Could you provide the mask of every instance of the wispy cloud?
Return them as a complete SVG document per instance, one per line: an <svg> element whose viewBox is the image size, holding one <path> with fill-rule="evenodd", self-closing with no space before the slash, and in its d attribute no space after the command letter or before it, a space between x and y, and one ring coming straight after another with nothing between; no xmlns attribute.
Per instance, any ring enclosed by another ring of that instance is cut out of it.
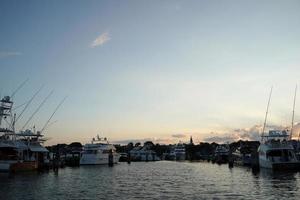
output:
<svg viewBox="0 0 300 200"><path fill-rule="evenodd" d="M183 134L177 133L179 134L172 134L171 136L174 138L185 138L186 136L187 135Z"/></svg>
<svg viewBox="0 0 300 200"><path fill-rule="evenodd" d="M0 60L1 58L12 57L22 55L22 53L20 52L14 52L4 51L0 51Z"/></svg>
<svg viewBox="0 0 300 200"><path fill-rule="evenodd" d="M90 47L93 48L98 47L96 46L101 46L105 43L109 41L111 38L109 32L105 32L101 34L91 43Z"/></svg>

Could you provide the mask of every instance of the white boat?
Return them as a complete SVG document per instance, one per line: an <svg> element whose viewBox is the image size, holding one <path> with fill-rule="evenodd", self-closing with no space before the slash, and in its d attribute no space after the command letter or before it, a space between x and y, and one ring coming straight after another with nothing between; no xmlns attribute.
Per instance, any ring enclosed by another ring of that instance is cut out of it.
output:
<svg viewBox="0 0 300 200"><path fill-rule="evenodd" d="M294 122L294 111L296 94L297 86L295 90L294 103L292 121L291 131L290 135L288 130L270 130L267 136L264 133L265 129L271 96L272 92L272 87L269 97L267 107L261 139L261 143L258 149L259 159L259 166L262 168L267 168L275 170L296 169L300 169L300 162L296 156L294 147L291 142L293 126Z"/></svg>
<svg viewBox="0 0 300 200"><path fill-rule="evenodd" d="M214 157L215 155L215 159L217 163L226 163L228 161L229 151L230 153L229 146L230 145L224 144L220 145L218 145L215 150Z"/></svg>
<svg viewBox="0 0 300 200"><path fill-rule="evenodd" d="M273 170L290 169L300 169L300 163L296 156L294 148L290 142L289 141L289 135L287 131L285 130L282 131L278 130L271 130L268 135L263 136L264 138L261 144L258 149L259 157L259 163L260 167L264 168L275 169Z"/></svg>
<svg viewBox="0 0 300 200"><path fill-rule="evenodd" d="M169 157L170 155L170 159L171 158L174 160L180 161L181 160L185 160L186 158L186 154L185 145L183 143L179 142L173 149L170 153Z"/></svg>
<svg viewBox="0 0 300 200"><path fill-rule="evenodd" d="M116 148L111 144L108 142L106 138L100 138L98 135L96 140L94 137L90 144L89 143L84 145L80 160L80 165L96 165L109 164L109 157L112 156L111 158L113 162L114 163L118 163L119 157L120 157L118 153L116 152Z"/></svg>
<svg viewBox="0 0 300 200"><path fill-rule="evenodd" d="M150 149L146 146L142 147L140 146L136 146L138 147L134 147L130 152L130 157L132 161L160 161L160 159L157 155L156 152Z"/></svg>
<svg viewBox="0 0 300 200"><path fill-rule="evenodd" d="M238 148L233 152L232 151L232 155L234 158L235 162L240 163L243 165L251 165L252 156L251 155L251 151L252 153L251 147L243 146L241 146Z"/></svg>

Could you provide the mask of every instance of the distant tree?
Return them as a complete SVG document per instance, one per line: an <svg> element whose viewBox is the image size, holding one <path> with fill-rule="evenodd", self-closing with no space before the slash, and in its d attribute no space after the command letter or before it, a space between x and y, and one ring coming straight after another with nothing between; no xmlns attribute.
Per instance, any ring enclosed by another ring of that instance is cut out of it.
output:
<svg viewBox="0 0 300 200"><path fill-rule="evenodd" d="M141 145L141 144L142 143L138 142L133 146L137 147Z"/></svg>
<svg viewBox="0 0 300 200"><path fill-rule="evenodd" d="M70 146L68 147L75 148L81 148L82 146L83 145L79 142L73 142L67 146Z"/></svg>
<svg viewBox="0 0 300 200"><path fill-rule="evenodd" d="M131 142L127 144L127 151L128 151L132 150L134 146L132 142Z"/></svg>
<svg viewBox="0 0 300 200"><path fill-rule="evenodd" d="M144 146L146 146L153 147L154 145L155 144L151 141L146 141L145 143L144 141Z"/></svg>

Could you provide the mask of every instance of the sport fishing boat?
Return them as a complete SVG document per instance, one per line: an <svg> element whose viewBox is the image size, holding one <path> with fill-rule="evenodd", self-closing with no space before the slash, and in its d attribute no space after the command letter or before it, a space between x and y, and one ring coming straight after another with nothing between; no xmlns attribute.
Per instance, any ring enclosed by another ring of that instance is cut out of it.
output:
<svg viewBox="0 0 300 200"><path fill-rule="evenodd" d="M119 159L120 155L116 152L116 148L111 144L107 141L107 138L100 138L98 135L96 140L94 137L90 144L89 143L84 145L80 160L80 165L94 165L109 164L109 157L112 156L113 162L113 163L117 163Z"/></svg>
<svg viewBox="0 0 300 200"><path fill-rule="evenodd" d="M19 133L15 133L15 115L11 114L13 103L9 96L4 96L0 101L0 171L4 172L14 171L22 171L35 170L39 168L42 164L47 163L48 150L41 145L44 140L40 139L43 135L38 132L36 134L29 130L23 131Z"/></svg>
<svg viewBox="0 0 300 200"><path fill-rule="evenodd" d="M270 130L268 134L269 135L265 135L265 130L270 101L272 93L272 88L269 96L263 128L261 138L261 143L258 149L259 159L259 164L261 168L267 168L275 170L283 170L296 169L300 169L300 162L296 156L294 147L291 142L293 126L294 122L294 111L297 87L296 85L294 100L293 113L292 120L291 133L287 130Z"/></svg>
<svg viewBox="0 0 300 200"><path fill-rule="evenodd" d="M263 138L262 142L258 149L259 157L259 163L260 167L264 168L275 169L273 170L294 169L300 169L300 163L296 156L294 148L290 142L289 140L289 136L288 131L284 130L283 131L277 130L270 130L268 135L261 136L263 137Z"/></svg>

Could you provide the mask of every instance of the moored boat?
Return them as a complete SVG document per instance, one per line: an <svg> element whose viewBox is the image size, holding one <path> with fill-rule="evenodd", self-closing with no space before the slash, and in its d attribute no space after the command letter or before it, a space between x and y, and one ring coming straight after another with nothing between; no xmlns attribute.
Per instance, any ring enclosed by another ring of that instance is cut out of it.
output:
<svg viewBox="0 0 300 200"><path fill-rule="evenodd" d="M39 138L44 137L39 132L35 133L29 130L23 131L19 133L15 133L15 117L12 113L13 102L9 96L4 96L0 101L0 171L11 172L22 171L35 170L42 166L45 163L47 163L48 150L40 144L44 141Z"/></svg>
<svg viewBox="0 0 300 200"><path fill-rule="evenodd" d="M260 167L265 168L273 169L275 170L296 169L300 169L300 162L297 158L294 148L289 141L289 136L287 131L285 130L282 131L278 130L271 130L268 135L263 136L264 138L263 142L261 144L258 149L259 157L259 163Z"/></svg>
<svg viewBox="0 0 300 200"><path fill-rule="evenodd" d="M230 152L229 150L229 146L226 144L221 144L223 145L218 145L215 150L214 157L215 157L215 161L220 164L223 163L224 163L228 162L229 152Z"/></svg>
<svg viewBox="0 0 300 200"><path fill-rule="evenodd" d="M297 87L296 87L295 91L293 111L291 133L287 130L270 130L266 136L265 132L264 134L266 125L269 107L271 97L272 93L272 88L269 96L263 128L261 138L261 143L258 149L259 159L259 166L262 168L266 168L274 170L296 170L300 169L300 162L296 155L295 150L291 142L293 126L294 122L294 112L295 102Z"/></svg>
<svg viewBox="0 0 300 200"><path fill-rule="evenodd" d="M98 135L96 140L94 137L90 144L89 143L84 145L80 160L80 165L98 165L109 164L109 162L116 163L118 163L120 155L116 152L116 148L113 145L108 142L106 138L100 138ZM111 161L108 159L112 159Z"/></svg>

